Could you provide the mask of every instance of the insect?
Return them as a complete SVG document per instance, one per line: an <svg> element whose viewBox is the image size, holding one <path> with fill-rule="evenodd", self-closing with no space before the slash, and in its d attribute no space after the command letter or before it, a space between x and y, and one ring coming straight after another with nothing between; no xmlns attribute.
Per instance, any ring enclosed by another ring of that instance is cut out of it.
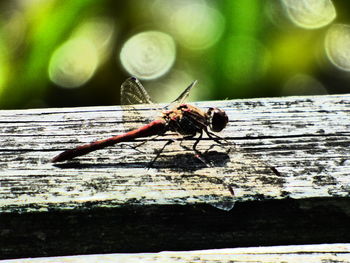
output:
<svg viewBox="0 0 350 263"><path fill-rule="evenodd" d="M193 81L168 107L163 108L157 118L145 125L119 135L85 144L64 151L52 159L54 163L66 161L89 153L107 147L124 142L136 142L138 138L150 138L175 132L180 135L180 139L193 139L192 149L195 153L195 157L205 165L187 172L185 165L176 168L176 175L169 175L169 167L160 167L157 174L163 174L166 180L170 179L182 188L189 192L191 197L202 199L216 207L225 210L231 210L237 198L247 198L254 195L263 196L280 195L280 189L271 186L270 182L282 182L283 180L277 169L266 164L255 156L240 149L237 145L229 144L230 150L219 157L228 161L223 165L218 165L212 169L197 147L204 134L217 143L227 145L225 140L215 134L222 131L227 126L229 119L225 111L219 108L211 107L206 111L192 105L184 103L192 88L196 85L197 81ZM138 79L131 77L124 81L121 87L122 96L121 101L123 105L134 104L152 104L150 97ZM170 138L158 152L153 160L149 164L150 168L166 147L178 139ZM149 140L145 139L142 144Z"/></svg>
<svg viewBox="0 0 350 263"><path fill-rule="evenodd" d="M133 141L138 138L147 137L157 135L163 135L169 131L176 132L186 138L193 138L198 135L198 137L192 147L196 154L197 158L204 162L199 151L195 148L205 132L213 140L220 143L219 136L213 133L222 131L226 126L228 122L228 117L224 110L217 108L210 108L205 112L199 108L191 105L183 103L188 96L192 87L198 82L194 81L191 85L189 85L171 105L176 105L169 109L164 109L159 117L151 122L137 129L115 136L79 146L75 148L64 151L52 159L52 162L61 162L69 160L79 156L85 155L94 151L123 142L128 142ZM122 104L128 104L136 99L142 102L151 103L149 96L138 79L134 77L130 77L121 85L122 93ZM150 165L154 163L166 146L176 140L169 140L158 153Z"/></svg>

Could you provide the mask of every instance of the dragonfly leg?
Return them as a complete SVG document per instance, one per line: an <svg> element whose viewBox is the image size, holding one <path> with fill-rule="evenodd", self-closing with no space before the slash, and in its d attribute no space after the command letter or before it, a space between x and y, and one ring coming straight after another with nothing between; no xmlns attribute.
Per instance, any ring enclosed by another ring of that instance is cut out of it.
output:
<svg viewBox="0 0 350 263"><path fill-rule="evenodd" d="M180 139L181 140L180 145L183 149L188 150L192 150L186 146L182 145L183 141L188 140L194 138L195 135L187 135L189 136L185 136ZM202 133L199 137L199 138L197 138L195 143L193 144L192 149L193 151L198 152L200 151L196 150L196 147L199 142L200 138L201 139L202 135Z"/></svg>
<svg viewBox="0 0 350 263"><path fill-rule="evenodd" d="M223 138L215 134L210 132L207 130L204 131L207 133L208 137L212 139L217 143L223 145L231 145L235 143L231 142L230 142ZM226 143L221 142L223 141Z"/></svg>
<svg viewBox="0 0 350 263"><path fill-rule="evenodd" d="M167 146L171 144L177 140L171 139L170 138L158 152L154 159L148 164L148 169L150 169L158 158L165 148Z"/></svg>
<svg viewBox="0 0 350 263"><path fill-rule="evenodd" d="M189 136L185 136L178 140L180 140L180 145L183 149L187 150L191 150L191 149L181 144L186 140L191 139L195 136L193 135L187 135Z"/></svg>
<svg viewBox="0 0 350 263"><path fill-rule="evenodd" d="M137 145L133 144L133 145L122 144L122 146L126 146L137 151L141 153L145 153L146 152L142 151L139 149L137 148L139 147L152 140L153 140L159 136L157 135L146 139L140 143L136 144Z"/></svg>
<svg viewBox="0 0 350 263"><path fill-rule="evenodd" d="M194 156L208 167L212 167L212 164L210 163L204 158L202 153L198 150L196 148L201 139L203 135L203 131L201 131L199 136L196 140L195 143L194 143L192 148L195 153L195 155Z"/></svg>
<svg viewBox="0 0 350 263"><path fill-rule="evenodd" d="M200 161L207 166L208 166L208 164L202 156L202 153L196 149L197 143L198 145L200 138L201 140L202 135L202 133L199 138L196 139L196 141L192 147L192 149L195 153L194 156ZM182 138L181 139L180 146L184 149L188 151L192 150L191 149L183 145L182 146L182 142L188 139L192 139L195 135L188 135L190 136L186 136Z"/></svg>
<svg viewBox="0 0 350 263"><path fill-rule="evenodd" d="M167 146L177 141L181 140L180 145L183 149L187 150L191 150L189 148L183 145L182 144L183 141L194 137L194 135L190 135L190 136L183 137L179 139L169 139L164 145L158 152L155 158L149 163L148 168L151 168L160 155ZM210 164L202 157L202 153L198 150L197 151L196 147L200 140L202 136L202 132L198 138L197 138L195 143L192 148L192 150L196 153L194 154L195 158L196 158L208 167L210 167Z"/></svg>
<svg viewBox="0 0 350 263"><path fill-rule="evenodd" d="M196 148L196 147L198 144L203 135L203 131L201 129L200 133L199 137L198 137L193 145L192 149L194 150L192 151L199 152Z"/></svg>
<svg viewBox="0 0 350 263"><path fill-rule="evenodd" d="M201 131L199 136L196 140L192 147L192 151L194 152L194 157L203 163L205 166L209 167L213 166L203 157L203 154L198 150L196 148L201 139L203 135L203 132ZM196 135L188 135L190 136L183 137L180 144L181 147L186 150L191 150L187 147L182 145L182 143L184 140L193 138Z"/></svg>
<svg viewBox="0 0 350 263"><path fill-rule="evenodd" d="M234 142L230 142L223 138L217 135L206 130L206 132L209 138L213 139L214 141L222 147L224 148L223 146L235 146L235 144ZM205 153L206 153L216 146L217 145L213 145L208 149L207 149ZM226 150L227 155L231 150L231 147L229 147L227 151ZM223 140L224 142L224 143L222 142Z"/></svg>
<svg viewBox="0 0 350 263"><path fill-rule="evenodd" d="M194 137L194 135L188 135L190 136L183 137L180 139L169 139L164 145L157 153L157 154L153 160L149 163L148 168L151 168L155 162L159 157L165 148L166 147L176 141L181 140L180 145L183 149L187 150L191 150L189 148L183 145L182 144L183 141L187 139L190 139ZM192 147L192 149L194 152L195 153L194 156L196 158L208 167L211 167L212 166L203 156L202 152L201 152L196 148L201 139L203 135L203 132L201 131L199 136L196 140ZM219 141L219 140L208 135L210 138L214 139L215 142ZM209 148L212 149L213 145ZM216 136L215 133L214 136ZM207 149L206 153L208 151ZM143 141L142 144L144 143Z"/></svg>

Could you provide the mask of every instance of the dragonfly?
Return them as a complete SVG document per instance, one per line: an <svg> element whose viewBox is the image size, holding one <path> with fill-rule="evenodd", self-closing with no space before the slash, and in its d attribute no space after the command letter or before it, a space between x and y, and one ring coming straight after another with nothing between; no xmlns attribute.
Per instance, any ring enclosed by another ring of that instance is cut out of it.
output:
<svg viewBox="0 0 350 263"><path fill-rule="evenodd" d="M214 133L224 130L229 120L225 111L219 108L211 107L206 111L192 105L184 103L185 99L188 97L191 90L198 82L194 81L181 93L177 99L173 101L170 105L162 110L159 117L147 124L141 127L122 134L105 139L99 140L64 151L53 158L52 162L56 163L70 160L76 157L85 155L91 152L123 142L132 142L139 138L158 136L163 135L168 132L174 132L182 136L183 139L187 139L196 138L192 148L195 153L195 157L207 165L200 152L196 148L204 133L216 142L221 144L221 138ZM136 77L130 77L124 81L121 87L122 99L122 104L132 104L135 102L152 104L150 97L141 83ZM154 159L150 162L149 166L152 166L165 148L176 140L170 139L160 150Z"/></svg>
<svg viewBox="0 0 350 263"><path fill-rule="evenodd" d="M192 105L184 103L191 90L198 82L194 81L172 102L161 110L158 116L144 125L119 135L85 144L64 151L53 158L52 162L56 163L70 160L75 158L112 145L139 141L138 138L146 138L139 146L157 136L169 135L172 139L167 141L149 164L149 169L153 165L166 147L176 141L193 140L192 149L185 147L186 151L190 150L198 160L205 164L200 166L187 167L187 164L192 165L192 163L179 162L181 167L176 167L176 175L172 176L168 169L173 169L166 166L159 168L156 178L149 178L149 181L160 180L160 177L173 182L187 192L192 197L201 199L215 207L227 211L231 210L237 200L251 196L274 196L281 195L281 189L275 187L271 182L279 182L283 186L283 179L277 169L269 165L243 150L235 144L230 143L216 134L226 128L229 121L228 116L224 110L214 107L209 107L206 111ZM132 76L124 81L121 87L121 105L142 104L149 104L158 109L160 108L153 103L150 97L138 79ZM224 153L214 152L221 156L216 159L228 159L223 165L217 162L214 168L196 147L205 134L223 148L227 146L230 150ZM174 139L174 133L180 135ZM128 116L134 119L135 116Z"/></svg>

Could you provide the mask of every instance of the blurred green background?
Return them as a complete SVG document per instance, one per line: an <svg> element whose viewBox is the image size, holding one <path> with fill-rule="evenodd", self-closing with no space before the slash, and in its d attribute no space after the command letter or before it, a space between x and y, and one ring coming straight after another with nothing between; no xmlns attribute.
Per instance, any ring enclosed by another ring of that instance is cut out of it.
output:
<svg viewBox="0 0 350 263"><path fill-rule="evenodd" d="M96 0L9 0L0 2L0 108L5 109L72 106L113 105L119 104L120 85L130 74L138 77L156 101L172 101L192 80L199 79L199 87L193 90L190 101L196 100L320 94L348 93L350 89L350 1L312 0L168 0L130 0L126 1Z"/></svg>

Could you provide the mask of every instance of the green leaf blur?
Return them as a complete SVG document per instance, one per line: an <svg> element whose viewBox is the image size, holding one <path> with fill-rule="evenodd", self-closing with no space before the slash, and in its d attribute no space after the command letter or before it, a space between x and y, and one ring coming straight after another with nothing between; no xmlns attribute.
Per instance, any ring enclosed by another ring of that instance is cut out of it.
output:
<svg viewBox="0 0 350 263"><path fill-rule="evenodd" d="M349 93L350 71L350 34L349 15L344 10L350 9L350 2L343 0L336 1L286 0L267 1L257 0L192 0L135 0L123 1L101 0L7 0L0 3L0 109L104 105L119 105L120 84L130 75L138 77L157 101L172 101L188 84L197 78L199 85L193 91L189 100L211 100L216 99L298 95L311 95L341 93Z"/></svg>

